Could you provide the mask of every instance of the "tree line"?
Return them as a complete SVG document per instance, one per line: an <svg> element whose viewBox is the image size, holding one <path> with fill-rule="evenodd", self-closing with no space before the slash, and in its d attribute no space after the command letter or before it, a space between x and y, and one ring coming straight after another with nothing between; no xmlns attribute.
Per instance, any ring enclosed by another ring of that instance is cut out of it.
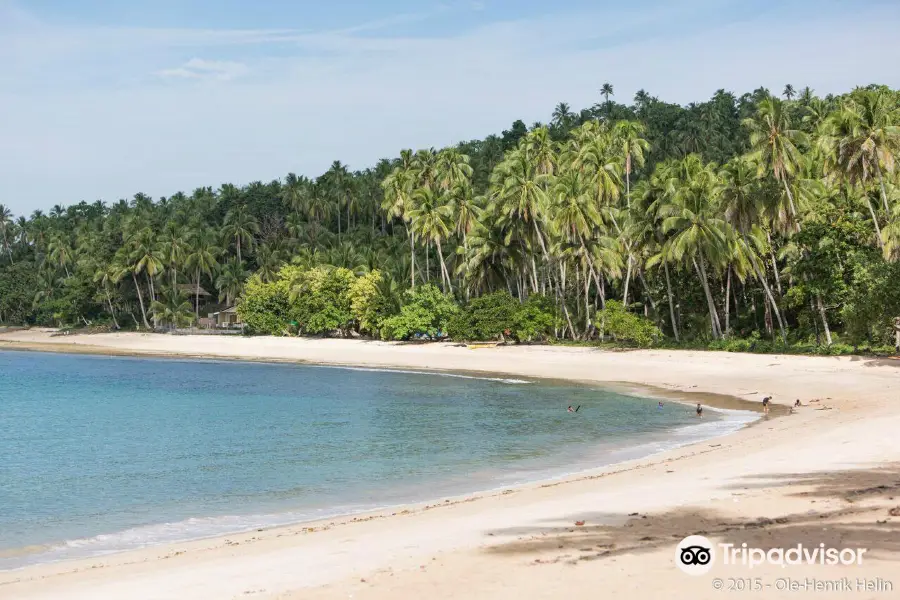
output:
<svg viewBox="0 0 900 600"><path fill-rule="evenodd" d="M265 332L282 333L289 322L298 333L358 333L393 338L451 333L475 338L503 335L522 325L528 339L590 340L630 334L609 330L608 323L626 323L642 342L700 344L742 349L769 344L810 348L880 347L892 342L900 304L900 174L894 163L900 147L900 92L874 85L826 98L787 85L779 98L763 88L738 97L721 89L706 102L679 107L640 91L629 106L615 102L613 85L603 84L602 101L577 113L559 103L547 124L516 121L503 133L441 149L406 150L365 170L353 171L337 160L316 179L290 174L282 180L200 188L156 200L142 194L111 204L84 202L16 218L0 205L0 322L154 328L190 325L212 306L263 306L253 294L271 294L279 286L288 306ZM488 310L492 327L450 325L450 305ZM350 308L356 279L365 281L376 310L368 321ZM340 319L309 322L308 305L346 307ZM419 313L439 304L443 312L439 324ZM536 319L523 326L510 299ZM397 327L402 311L422 317ZM211 303L200 298L203 288L215 293ZM329 294L312 301L312 288Z"/></svg>

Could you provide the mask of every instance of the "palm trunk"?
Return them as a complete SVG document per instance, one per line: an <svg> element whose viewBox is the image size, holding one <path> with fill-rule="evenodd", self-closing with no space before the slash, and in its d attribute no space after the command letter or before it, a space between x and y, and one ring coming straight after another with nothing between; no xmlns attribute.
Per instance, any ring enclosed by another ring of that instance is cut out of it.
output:
<svg viewBox="0 0 900 600"><path fill-rule="evenodd" d="M452 291L452 285L450 281L450 277L446 267L442 252L441 244L439 238L435 242L439 257L442 276L442 283L446 280L446 288L443 288L445 292L449 290Z"/></svg>
<svg viewBox="0 0 900 600"><path fill-rule="evenodd" d="M778 268L776 257L774 251L774 245L772 241L771 235L767 230L766 233L770 251L770 258L772 263L774 276L775 277L776 285L780 297L782 294L782 288L780 280L780 274ZM746 242L746 236L744 236Z"/></svg>
<svg viewBox="0 0 900 600"><path fill-rule="evenodd" d="M631 161L631 153L627 151L626 156L626 197L627 207L630 211L630 183Z"/></svg>
<svg viewBox="0 0 900 600"><path fill-rule="evenodd" d="M623 306L627 311L628 305L628 296L632 267L632 262L630 252L628 256L627 272L625 281L624 285L623 298Z"/></svg>
<svg viewBox="0 0 900 600"><path fill-rule="evenodd" d="M114 309L112 304L110 295L108 289L105 288L105 291L111 316L112 316L116 330L121 329L117 321Z"/></svg>
<svg viewBox="0 0 900 600"><path fill-rule="evenodd" d="M786 329L779 309L763 272L761 272L753 256L750 256L750 263L756 277L763 287L766 295L773 308L780 330L783 341L786 342ZM745 233L743 237L745 243L749 248L750 244Z"/></svg>
<svg viewBox="0 0 900 600"><path fill-rule="evenodd" d="M876 232L877 241L879 248L883 248L883 241L877 217L868 195L865 195L866 201L870 214L872 218L874 227Z"/></svg>
<svg viewBox="0 0 900 600"><path fill-rule="evenodd" d="M411 269L410 273L411 281L411 289L415 289L415 237L410 225L410 230L409 228L410 238L411 260Z"/></svg>
<svg viewBox="0 0 900 600"><path fill-rule="evenodd" d="M591 280L586 268L584 271L584 294L585 316L585 337L587 339L591 324L590 319L590 310L589 293Z"/></svg>
<svg viewBox="0 0 900 600"><path fill-rule="evenodd" d="M881 195L882 200L884 209L887 215L890 215L890 209L888 204L884 182L882 173L879 162L877 159L875 163L876 167L876 172L879 180Z"/></svg>
<svg viewBox="0 0 900 600"><path fill-rule="evenodd" d="M816 300L819 313L822 321L826 339L827 344L829 347L832 343L832 338L828 322L825 308L821 298L821 296L818 292L816 295Z"/></svg>
<svg viewBox="0 0 900 600"><path fill-rule="evenodd" d="M239 262L242 262L241 255L241 241L240 236L236 236L236 241L237 257Z"/></svg>
<svg viewBox="0 0 900 600"><path fill-rule="evenodd" d="M199 267L196 271L195 288L195 318L199 321L199 308L200 286L200 271Z"/></svg>
<svg viewBox="0 0 900 600"><path fill-rule="evenodd" d="M565 292L566 289L565 284L565 270L563 262L561 260L559 264L560 276L560 281L561 295L563 310L569 328L572 333L573 339L575 339L575 330L572 324L566 301Z"/></svg>
<svg viewBox="0 0 900 600"><path fill-rule="evenodd" d="M794 203L794 199L786 178L782 177L782 182L787 195L789 200L789 204L792 218L797 220L797 212ZM798 221L797 226L799 231L800 226Z"/></svg>
<svg viewBox="0 0 900 600"><path fill-rule="evenodd" d="M708 282L708 279L705 267L705 261L701 252L699 255L699 266L695 258L693 261L695 267L700 277L706 298L711 322L711 328L714 339L721 339L721 326L718 315Z"/></svg>
<svg viewBox="0 0 900 600"><path fill-rule="evenodd" d="M136 288L138 298L141 311L142 317L143 322L146 329L150 330L151 328L147 320L146 313L141 290L137 281L136 274L132 272L133 281Z"/></svg>
<svg viewBox="0 0 900 600"><path fill-rule="evenodd" d="M725 295L725 335L727 336L730 331L730 304L731 282L731 268L729 264L727 271L727 277Z"/></svg>
<svg viewBox="0 0 900 600"><path fill-rule="evenodd" d="M666 281L668 301L670 312L670 316L673 332L676 342L680 341L678 328L676 322L673 294L672 291L668 267L666 262L663 262L665 277Z"/></svg>

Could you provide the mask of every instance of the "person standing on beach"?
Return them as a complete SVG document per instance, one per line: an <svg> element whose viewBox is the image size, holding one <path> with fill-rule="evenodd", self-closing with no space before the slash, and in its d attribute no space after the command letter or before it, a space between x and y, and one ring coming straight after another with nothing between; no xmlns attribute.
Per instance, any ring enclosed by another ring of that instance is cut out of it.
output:
<svg viewBox="0 0 900 600"><path fill-rule="evenodd" d="M696 411L697 417L702 418L702 415L703 409L700 403L698 403L697 406Z"/></svg>
<svg viewBox="0 0 900 600"><path fill-rule="evenodd" d="M767 396L762 399L764 413L767 414L769 413L769 405L772 398L771 396Z"/></svg>

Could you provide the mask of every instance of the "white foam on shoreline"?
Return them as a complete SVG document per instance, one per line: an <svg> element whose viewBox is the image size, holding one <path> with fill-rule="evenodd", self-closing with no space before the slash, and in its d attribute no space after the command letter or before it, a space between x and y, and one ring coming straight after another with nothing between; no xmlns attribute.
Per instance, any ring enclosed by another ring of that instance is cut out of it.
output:
<svg viewBox="0 0 900 600"><path fill-rule="evenodd" d="M274 514L236 515L191 518L177 522L148 525L117 532L70 540L57 544L48 544L10 550L0 553L0 570L20 569L31 565L107 555L141 548L206 539L256 530L299 524L375 511L382 511L428 500L420 498L397 504L377 505L352 504ZM629 446L600 448L585 458L577 468L562 472L558 469L541 469L512 471L499 469L481 473L486 485L477 490L453 491L449 496L459 496L496 492L510 487L556 481L601 470L623 462L645 458L691 444L715 439L735 432L760 418L759 414L747 411L705 407L709 411L723 414L724 418L685 426L650 435L652 439L639 441Z"/></svg>

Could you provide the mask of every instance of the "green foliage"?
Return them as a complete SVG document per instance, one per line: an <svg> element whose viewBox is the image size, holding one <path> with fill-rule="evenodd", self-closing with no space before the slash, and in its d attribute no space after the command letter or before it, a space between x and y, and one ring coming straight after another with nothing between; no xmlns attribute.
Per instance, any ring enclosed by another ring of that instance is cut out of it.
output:
<svg viewBox="0 0 900 600"><path fill-rule="evenodd" d="M380 271L374 270L355 279L352 283L348 292L351 304L351 311L359 327L360 332L372 335L376 335L380 330L385 319L391 315L393 307L391 301L385 294L385 282L384 277Z"/></svg>
<svg viewBox="0 0 900 600"><path fill-rule="evenodd" d="M281 335L290 327L291 313L291 308L289 300L289 285L286 279L280 278L270 283L263 282L259 276L255 275L248 280L237 306L237 311L241 319L251 332L273 335Z"/></svg>
<svg viewBox="0 0 900 600"><path fill-rule="evenodd" d="M854 270L847 300L841 311L841 316L845 324L845 333L851 342L858 344L892 345L894 340L893 335L893 319L900 314L900 263L887 263L874 261L857 264Z"/></svg>
<svg viewBox="0 0 900 600"><path fill-rule="evenodd" d="M556 325L555 310L552 300L544 296L537 294L530 296L526 302L520 303L506 291L500 291L475 298L452 318L448 326L448 332L453 339L471 341L510 338L523 342L546 340L551 336Z"/></svg>
<svg viewBox="0 0 900 600"><path fill-rule="evenodd" d="M783 101L762 88L738 97L721 90L707 101L679 107L639 90L631 104L617 102L610 83L592 105L576 112L561 102L546 126L517 120L503 133L441 149L402 150L397 157L354 172L337 160L317 178L289 174L281 180L245 185L217 184L155 200L141 193L111 205L82 203L16 218L0 204L0 321L74 325L117 319L125 326L175 323L188 317L184 299L167 297L167 289L203 288L214 295L189 295L203 313L218 309L240 297L241 315L252 331L264 333L362 334L392 338L453 336L474 339L556 340L556 335L578 343L595 343L595 325L616 343L641 346L661 344L659 326L681 346L735 351L843 353L851 349L873 352L892 342L892 320L900 316L900 171L894 168L900 151L900 94L884 86L867 86L841 96L816 97L811 90L786 89ZM627 308L614 304L597 314L604 300L620 300ZM461 313L453 302L474 298Z"/></svg>
<svg viewBox="0 0 900 600"><path fill-rule="evenodd" d="M606 307L597 314L594 324L603 335L608 335L617 341L633 344L639 347L649 347L662 337L661 330L649 320L645 318L626 311L622 304L617 301L610 300L606 302Z"/></svg>
<svg viewBox="0 0 900 600"><path fill-rule="evenodd" d="M543 295L533 294L521 305L514 318L513 335L519 342L547 341L554 333L554 329L561 324L556 315L556 307L551 299Z"/></svg>
<svg viewBox="0 0 900 600"><path fill-rule="evenodd" d="M346 334L352 326L354 317L351 307L350 289L356 277L350 270L343 268L329 268L319 267L307 270L297 267L284 267L281 276L289 282L291 313L292 318L297 322L302 333L317 334L329 334L336 331Z"/></svg>
<svg viewBox="0 0 900 600"><path fill-rule="evenodd" d="M398 314L385 319L381 333L382 339L406 340L416 336L425 336L432 340L446 334L449 323L459 309L452 297L443 293L433 284L428 284L406 292L405 297L405 302Z"/></svg>
<svg viewBox="0 0 900 600"><path fill-rule="evenodd" d="M515 319L520 307L519 302L506 291L501 291L475 298L466 306L455 314L448 324L448 334L455 340L492 340L511 335L511 331L515 325Z"/></svg>
<svg viewBox="0 0 900 600"><path fill-rule="evenodd" d="M15 324L23 324L29 322L33 319L32 302L35 294L36 284L36 269L33 263L24 261L0 269L0 323Z"/></svg>

